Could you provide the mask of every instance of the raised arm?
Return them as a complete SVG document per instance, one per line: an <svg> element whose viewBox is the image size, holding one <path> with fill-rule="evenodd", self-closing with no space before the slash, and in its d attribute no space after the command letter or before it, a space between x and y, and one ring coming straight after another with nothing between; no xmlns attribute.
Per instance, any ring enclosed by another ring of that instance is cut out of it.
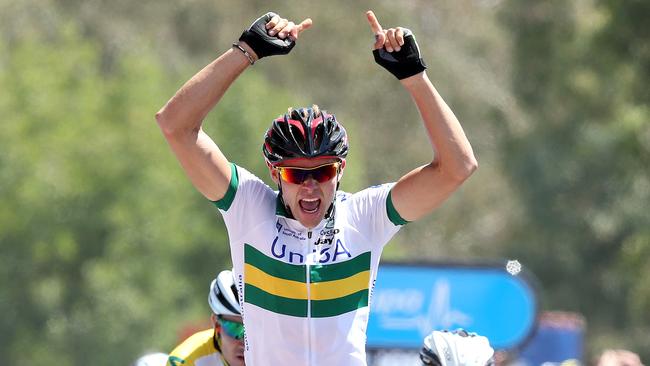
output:
<svg viewBox="0 0 650 366"><path fill-rule="evenodd" d="M207 198L214 201L221 199L226 192L231 176L228 161L216 144L202 129L202 121L208 113L219 101L238 76L249 66L262 57L288 53L293 47L300 33L311 26L311 19L306 19L298 25L273 13L268 13L258 19L245 31L235 45L192 77L176 93L156 115L156 119L165 137L184 170L195 187Z"/></svg>
<svg viewBox="0 0 650 366"><path fill-rule="evenodd" d="M478 166L471 147L459 122L431 82L425 72L426 67L420 56L418 46L410 30L401 27L387 29L383 29L372 11L368 11L366 15L376 40L373 53L377 62L397 77L412 97L420 113L431 144L434 157L429 164L416 168L402 177L392 189L391 194L393 204L400 215L408 221L416 220L434 210L456 190L473 172Z"/></svg>

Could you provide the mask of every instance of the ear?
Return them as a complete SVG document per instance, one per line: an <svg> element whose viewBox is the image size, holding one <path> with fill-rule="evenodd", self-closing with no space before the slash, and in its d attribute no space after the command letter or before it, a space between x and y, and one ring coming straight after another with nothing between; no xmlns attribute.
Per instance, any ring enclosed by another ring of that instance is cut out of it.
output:
<svg viewBox="0 0 650 366"><path fill-rule="evenodd" d="M215 329L220 329L220 323L218 322L217 315L213 314L212 314L210 318L213 325Z"/></svg>
<svg viewBox="0 0 650 366"><path fill-rule="evenodd" d="M272 179L276 184L277 185L279 184L279 180L280 178L278 172L278 170L273 167L269 164L267 164L267 166L269 169L269 173Z"/></svg>
<svg viewBox="0 0 650 366"><path fill-rule="evenodd" d="M338 180L339 182L342 178L343 174L346 164L346 160L342 160L341 163L339 170L338 176Z"/></svg>

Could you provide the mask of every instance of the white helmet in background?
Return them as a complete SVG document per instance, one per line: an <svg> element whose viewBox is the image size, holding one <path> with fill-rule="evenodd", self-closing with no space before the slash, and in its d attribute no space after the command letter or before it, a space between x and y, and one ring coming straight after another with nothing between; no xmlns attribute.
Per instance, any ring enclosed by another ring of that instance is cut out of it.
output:
<svg viewBox="0 0 650 366"><path fill-rule="evenodd" d="M420 358L424 365L441 366L490 366L494 364L493 356L494 351L486 337L477 335L476 333L469 333L464 330L460 329L452 332L446 331L434 331L424 339L424 344L420 354Z"/></svg>
<svg viewBox="0 0 650 366"><path fill-rule="evenodd" d="M164 353L153 353L142 356L134 363L134 366L165 366L167 363L168 355Z"/></svg>
<svg viewBox="0 0 650 366"><path fill-rule="evenodd" d="M230 270L223 270L218 275L211 283L209 292L208 301L213 313L217 315L230 315L241 316L241 311L238 298L238 294L233 274Z"/></svg>

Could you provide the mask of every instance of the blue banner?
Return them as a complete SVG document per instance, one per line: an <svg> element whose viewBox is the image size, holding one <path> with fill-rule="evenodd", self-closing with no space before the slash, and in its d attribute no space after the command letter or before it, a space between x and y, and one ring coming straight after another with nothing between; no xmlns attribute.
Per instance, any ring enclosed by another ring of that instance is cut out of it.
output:
<svg viewBox="0 0 650 366"><path fill-rule="evenodd" d="M513 267L509 261L508 271L505 266L430 266L395 264L381 264L372 297L370 320L368 324L368 348L420 348L424 337L434 330L462 328L488 337L492 346L497 349L505 349L517 346L529 336L534 327L537 313L537 304L535 292L529 282L522 276L521 267L518 262Z"/></svg>

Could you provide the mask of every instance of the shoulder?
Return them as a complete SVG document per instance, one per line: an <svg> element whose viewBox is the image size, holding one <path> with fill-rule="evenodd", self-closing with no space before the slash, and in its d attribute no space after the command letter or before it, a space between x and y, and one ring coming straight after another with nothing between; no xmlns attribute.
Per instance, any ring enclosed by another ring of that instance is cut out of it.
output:
<svg viewBox="0 0 650 366"><path fill-rule="evenodd" d="M248 191L249 190L254 190L252 191L260 190L264 191L268 193L272 193L273 189L268 186L263 180L253 173L246 169L238 165L233 164L233 171L235 174L234 178L238 187L242 190Z"/></svg>
<svg viewBox="0 0 650 366"><path fill-rule="evenodd" d="M345 202L350 205L355 206L375 202L384 202L387 198L391 190L395 183L386 183L384 184L374 185L352 194L340 191L336 198L341 202Z"/></svg>
<svg viewBox="0 0 650 366"><path fill-rule="evenodd" d="M347 213L349 220L357 224L370 224L374 227L368 229L376 230L376 223L392 223L393 225L400 226L409 222L402 218L396 210L392 202L391 191L396 183L385 183L372 186L355 193L347 196L342 202L343 210Z"/></svg>
<svg viewBox="0 0 650 366"><path fill-rule="evenodd" d="M207 356L218 351L214 347L213 341L214 329L208 329L192 335L179 345L170 353L168 366L170 364L173 366L178 365L189 366L193 365L196 360L202 357Z"/></svg>
<svg viewBox="0 0 650 366"><path fill-rule="evenodd" d="M222 199L213 202L218 208L224 211L229 211L230 207L236 202L241 202L245 206L249 201L256 203L267 201L272 201L274 197L274 191L258 177L246 169L233 163L230 163L231 169L231 179L227 190Z"/></svg>

